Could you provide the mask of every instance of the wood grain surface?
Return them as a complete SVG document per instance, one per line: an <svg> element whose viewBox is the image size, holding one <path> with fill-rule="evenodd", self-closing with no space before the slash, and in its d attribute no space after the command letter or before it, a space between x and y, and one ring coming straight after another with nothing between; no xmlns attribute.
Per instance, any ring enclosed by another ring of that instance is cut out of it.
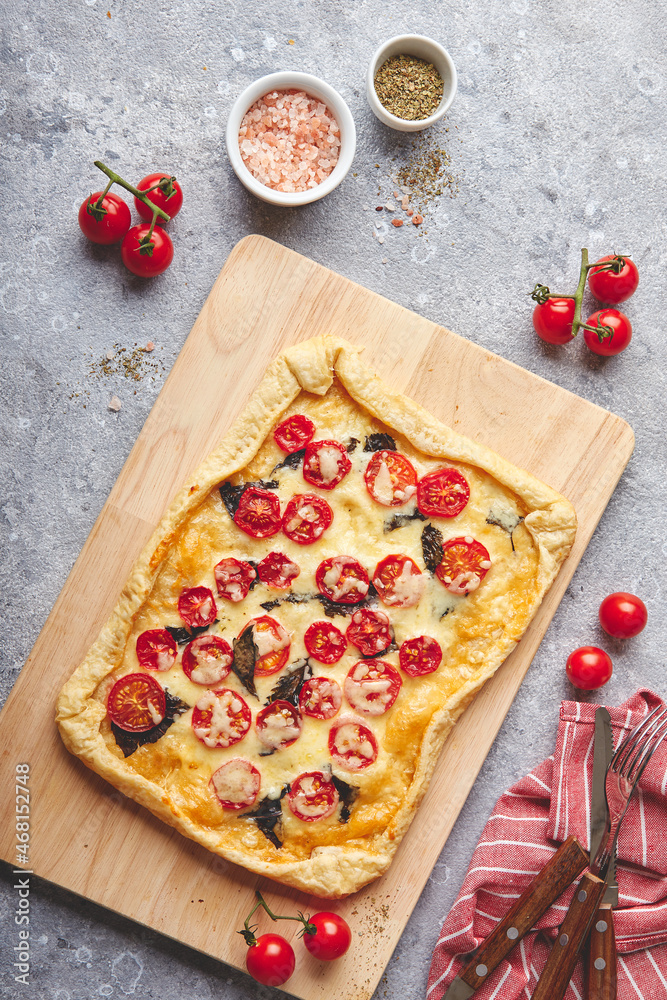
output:
<svg viewBox="0 0 667 1000"><path fill-rule="evenodd" d="M363 1000L371 996L632 450L634 434L622 419L536 376L263 237L251 236L237 244L216 282L63 589L0 716L1 788L11 787L16 763L31 763L31 867L36 874L238 968L244 968L245 944L234 931L242 925L257 884L277 910L322 909L322 903L243 871L194 844L115 791L64 749L53 722L56 694L85 654L114 605L135 559L178 487L228 430L273 357L288 345L326 332L365 346L363 359L393 387L408 394L456 430L490 446L566 495L576 507L580 526L574 548L521 643L459 721L446 743L428 793L386 876L348 899L331 905L356 929L364 925L369 936L337 963L317 963L299 945L297 970L285 989L305 1000L335 996ZM3 795L0 855L16 864L12 797ZM292 936L292 923L279 931Z"/></svg>

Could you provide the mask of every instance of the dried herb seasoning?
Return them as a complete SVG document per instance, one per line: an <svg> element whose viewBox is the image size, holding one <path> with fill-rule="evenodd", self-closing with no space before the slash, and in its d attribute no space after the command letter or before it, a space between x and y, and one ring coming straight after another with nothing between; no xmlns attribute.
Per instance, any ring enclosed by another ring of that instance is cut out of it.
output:
<svg viewBox="0 0 667 1000"><path fill-rule="evenodd" d="M191 707L165 689L165 696L166 708L165 715L161 722L147 731L134 733L122 729L111 721L111 729L117 744L122 751L125 758L131 755L142 745L155 743L162 737L177 718Z"/></svg>
<svg viewBox="0 0 667 1000"><path fill-rule="evenodd" d="M441 102L444 90L444 84L442 78L433 64L415 56L406 54L400 54L389 57L378 70L374 79L375 90L380 103L392 114L405 120L420 120L430 117L437 109Z"/></svg>

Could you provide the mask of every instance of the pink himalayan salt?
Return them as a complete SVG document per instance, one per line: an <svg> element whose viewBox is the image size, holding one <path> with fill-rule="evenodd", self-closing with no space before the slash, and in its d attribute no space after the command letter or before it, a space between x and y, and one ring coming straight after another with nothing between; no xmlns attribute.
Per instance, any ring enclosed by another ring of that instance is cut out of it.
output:
<svg viewBox="0 0 667 1000"><path fill-rule="evenodd" d="M288 90L282 91L276 90L265 95L252 105L243 118L239 131L239 148L243 162L257 180L275 190L285 192L300 192L315 187L325 179L335 167L340 152L340 130L337 122L328 108L317 99L302 91Z"/></svg>

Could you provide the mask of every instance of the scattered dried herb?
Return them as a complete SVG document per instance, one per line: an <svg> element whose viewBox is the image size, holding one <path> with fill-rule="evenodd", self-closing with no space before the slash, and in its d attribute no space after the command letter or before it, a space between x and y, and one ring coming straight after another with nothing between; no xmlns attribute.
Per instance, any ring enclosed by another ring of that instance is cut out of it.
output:
<svg viewBox="0 0 667 1000"><path fill-rule="evenodd" d="M136 751L142 745L154 743L164 735L177 717L189 710L190 706L165 689L166 712L164 717L160 723L145 732L133 733L122 729L112 722L111 728L117 744L126 758Z"/></svg>
<svg viewBox="0 0 667 1000"><path fill-rule="evenodd" d="M385 61L376 73L374 80L375 91L381 103L391 114L406 120L419 120L427 118L436 111L442 99L444 88L443 80L433 64L412 55L402 54L392 56Z"/></svg>
<svg viewBox="0 0 667 1000"><path fill-rule="evenodd" d="M429 523L424 528L422 532L422 548L425 566L433 575L443 559L443 536L441 531Z"/></svg>
<svg viewBox="0 0 667 1000"><path fill-rule="evenodd" d="M437 134L419 133L417 137L409 139L411 146L407 161L397 170L396 179L404 194L408 194L412 202L417 204L422 215L426 213L428 204L447 192L452 199L458 194L459 184L451 169L451 157L448 151L440 146L442 140Z"/></svg>
<svg viewBox="0 0 667 1000"><path fill-rule="evenodd" d="M375 452L385 450L397 451L396 441L389 434L383 433L374 433L365 437L364 452Z"/></svg>

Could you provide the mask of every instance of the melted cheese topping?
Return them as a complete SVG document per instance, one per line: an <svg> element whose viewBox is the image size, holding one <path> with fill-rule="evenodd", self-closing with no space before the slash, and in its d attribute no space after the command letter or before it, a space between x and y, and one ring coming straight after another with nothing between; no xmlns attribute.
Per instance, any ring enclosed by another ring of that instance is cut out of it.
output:
<svg viewBox="0 0 667 1000"><path fill-rule="evenodd" d="M339 466L341 458L340 452L335 448L329 445L316 450L319 463L319 469L323 482L327 484L332 482L339 473Z"/></svg>

